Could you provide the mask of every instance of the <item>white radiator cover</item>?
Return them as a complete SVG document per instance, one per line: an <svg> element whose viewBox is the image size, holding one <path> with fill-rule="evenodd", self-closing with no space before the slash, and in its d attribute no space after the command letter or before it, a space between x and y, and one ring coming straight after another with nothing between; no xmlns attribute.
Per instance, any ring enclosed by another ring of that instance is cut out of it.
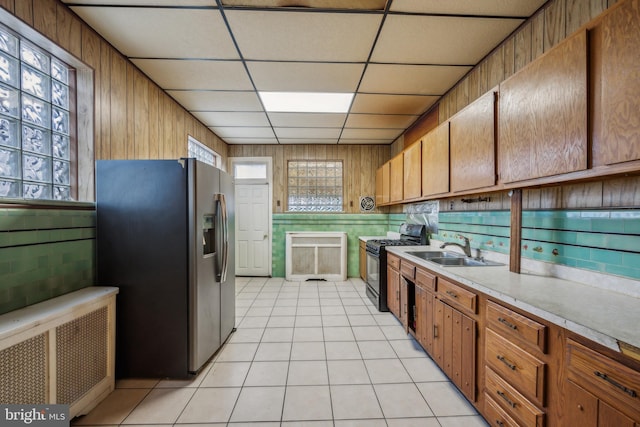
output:
<svg viewBox="0 0 640 427"><path fill-rule="evenodd" d="M86 414L114 390L115 342L115 299L119 289L112 287L89 287L21 309L0 316L0 404L69 404L70 417Z"/></svg>
<svg viewBox="0 0 640 427"><path fill-rule="evenodd" d="M347 277L347 232L286 232L286 279L292 281L302 281L312 279L323 279L329 281L345 281Z"/></svg>

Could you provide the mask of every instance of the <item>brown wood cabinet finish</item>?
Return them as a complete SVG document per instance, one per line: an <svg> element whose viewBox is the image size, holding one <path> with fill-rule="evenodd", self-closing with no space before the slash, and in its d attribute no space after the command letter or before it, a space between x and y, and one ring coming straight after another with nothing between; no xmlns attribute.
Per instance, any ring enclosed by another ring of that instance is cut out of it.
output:
<svg viewBox="0 0 640 427"><path fill-rule="evenodd" d="M450 123L450 159L451 191L455 192L492 186L496 184L495 139L495 95L492 90L481 97L451 118Z"/></svg>
<svg viewBox="0 0 640 427"><path fill-rule="evenodd" d="M567 381L565 385L566 401L566 411L563 424L572 427L632 427L637 426L633 419L622 413L571 381Z"/></svg>
<svg viewBox="0 0 640 427"><path fill-rule="evenodd" d="M404 194L403 192L404 184L404 176L403 167L404 157L402 153L391 159L390 164L390 203L403 201Z"/></svg>
<svg viewBox="0 0 640 427"><path fill-rule="evenodd" d="M381 206L390 202L390 163L388 162L376 170L376 186L375 184L376 191L376 204Z"/></svg>
<svg viewBox="0 0 640 427"><path fill-rule="evenodd" d="M640 83L640 72L638 66L638 59L640 55L640 0L627 0L603 18L599 24L591 31L591 62L593 98L593 160L594 166L614 164L640 159Z"/></svg>
<svg viewBox="0 0 640 427"><path fill-rule="evenodd" d="M422 145L420 141L418 141L403 151L404 158L403 162L403 199L408 200L419 199L422 195L422 176L421 172L422 160Z"/></svg>
<svg viewBox="0 0 640 427"><path fill-rule="evenodd" d="M600 353L569 339L567 343L567 378L571 381L595 395L600 401L604 402L640 423L640 373Z"/></svg>
<svg viewBox="0 0 640 427"><path fill-rule="evenodd" d="M400 278L401 276L399 271L400 261L396 256L389 254L387 256L387 304L389 311L399 319L401 319L400 304Z"/></svg>
<svg viewBox="0 0 640 427"><path fill-rule="evenodd" d="M485 363L490 367L510 384L529 399L544 407L545 387L545 363L490 329L486 329L485 354Z"/></svg>
<svg viewBox="0 0 640 427"><path fill-rule="evenodd" d="M484 416L487 421L493 426L500 427L523 427L519 424L504 411L492 398L488 393L485 393L485 399Z"/></svg>
<svg viewBox="0 0 640 427"><path fill-rule="evenodd" d="M360 277L363 281L367 282L367 267L366 246L366 242L359 240L359 271Z"/></svg>
<svg viewBox="0 0 640 427"><path fill-rule="evenodd" d="M488 326L505 336L515 340L521 345L533 345L543 352L546 350L546 326L493 302L489 301L487 304L487 318Z"/></svg>
<svg viewBox="0 0 640 427"><path fill-rule="evenodd" d="M544 427L545 413L532 403L490 368L487 368L485 374L485 387L486 393L492 397L495 401L509 416L518 421L522 427Z"/></svg>
<svg viewBox="0 0 640 427"><path fill-rule="evenodd" d="M587 168L587 40L586 31L581 31L570 37L514 75L500 84L499 115L498 165L500 182L509 183L583 170Z"/></svg>
<svg viewBox="0 0 640 427"><path fill-rule="evenodd" d="M471 314L475 314L477 310L477 294L440 277L438 281L438 294L439 298L454 306Z"/></svg>
<svg viewBox="0 0 640 427"><path fill-rule="evenodd" d="M421 170L422 178L422 196L430 196L449 192L449 122L447 121L422 137L422 166Z"/></svg>

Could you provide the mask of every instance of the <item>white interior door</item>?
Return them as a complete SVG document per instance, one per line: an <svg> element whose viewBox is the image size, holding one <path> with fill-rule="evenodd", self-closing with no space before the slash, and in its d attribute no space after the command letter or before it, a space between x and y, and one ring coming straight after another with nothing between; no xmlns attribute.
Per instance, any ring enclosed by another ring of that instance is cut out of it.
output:
<svg viewBox="0 0 640 427"><path fill-rule="evenodd" d="M271 240L269 234L269 213L270 205L268 184L235 184L236 206L235 216L236 232L236 275L243 276L268 276L270 271L269 266L271 261L269 247Z"/></svg>

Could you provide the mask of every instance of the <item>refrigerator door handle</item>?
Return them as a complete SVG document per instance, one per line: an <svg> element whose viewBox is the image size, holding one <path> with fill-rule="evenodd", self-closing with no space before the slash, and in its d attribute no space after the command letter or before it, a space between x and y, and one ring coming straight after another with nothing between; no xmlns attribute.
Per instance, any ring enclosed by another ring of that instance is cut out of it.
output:
<svg viewBox="0 0 640 427"><path fill-rule="evenodd" d="M221 283L226 281L226 279L228 268L229 236L228 223L228 215L225 194L215 194L214 197L215 202L220 205L221 216L222 222L222 227L223 237L222 248L216 248L216 254L222 249L222 260L221 271L217 274L218 278Z"/></svg>

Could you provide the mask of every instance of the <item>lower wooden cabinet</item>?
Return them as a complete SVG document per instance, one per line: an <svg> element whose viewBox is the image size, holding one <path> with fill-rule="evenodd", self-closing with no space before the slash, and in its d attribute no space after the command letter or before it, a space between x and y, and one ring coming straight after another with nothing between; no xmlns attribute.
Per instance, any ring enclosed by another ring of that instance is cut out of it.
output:
<svg viewBox="0 0 640 427"><path fill-rule="evenodd" d="M359 270L360 278L366 282L367 280L367 265L366 246L366 242L359 240Z"/></svg>
<svg viewBox="0 0 640 427"><path fill-rule="evenodd" d="M399 319L401 319L400 306L400 282L399 259L393 255L387 254L387 304L389 311Z"/></svg>
<svg viewBox="0 0 640 427"><path fill-rule="evenodd" d="M582 388L568 380L565 385L566 406L565 409L565 422L562 424L570 427L633 427L638 426L634 420Z"/></svg>

